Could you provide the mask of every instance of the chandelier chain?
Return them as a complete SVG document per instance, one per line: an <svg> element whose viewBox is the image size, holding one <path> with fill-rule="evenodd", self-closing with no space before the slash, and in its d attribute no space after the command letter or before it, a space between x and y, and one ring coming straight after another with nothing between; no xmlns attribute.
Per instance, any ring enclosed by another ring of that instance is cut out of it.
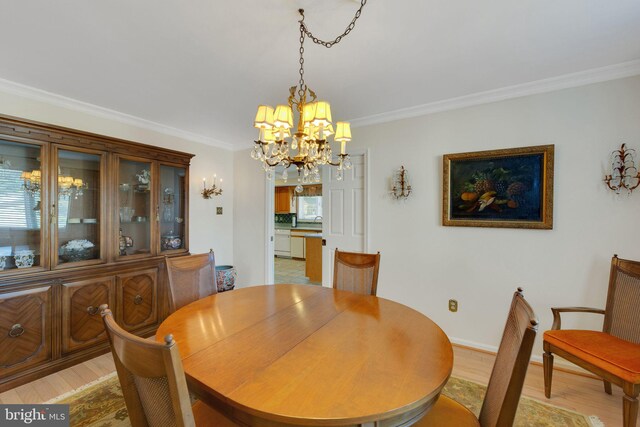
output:
<svg viewBox="0 0 640 427"><path fill-rule="evenodd" d="M304 26L303 22L304 18L303 12L301 12L302 16L302 20L300 22L300 46L299 50L300 56L299 60L300 66L299 73L300 77L299 82L299 88L298 93L301 99L304 94L304 47L305 35Z"/></svg>
<svg viewBox="0 0 640 427"><path fill-rule="evenodd" d="M354 29L356 22L361 15L363 7L365 6L368 0L361 0L359 9L356 12L352 20L341 35L337 36L334 40L330 41L326 41L314 36L304 23L304 12L301 8L299 11L302 16L302 20L300 21L301 27L301 31L303 30L306 35L313 40L314 43L321 45L327 48L330 48L334 45L338 43Z"/></svg>

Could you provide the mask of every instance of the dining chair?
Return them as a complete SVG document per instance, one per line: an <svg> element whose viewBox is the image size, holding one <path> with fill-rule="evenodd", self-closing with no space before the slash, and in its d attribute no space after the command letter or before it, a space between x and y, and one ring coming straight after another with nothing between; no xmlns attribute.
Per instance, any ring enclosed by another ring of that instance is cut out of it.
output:
<svg viewBox="0 0 640 427"><path fill-rule="evenodd" d="M192 302L218 292L216 280L215 267L215 257L212 249L209 253L178 257L166 258L166 264L169 280L169 309L171 313Z"/></svg>
<svg viewBox="0 0 640 427"><path fill-rule="evenodd" d="M359 253L340 251L336 247L334 259L334 267L333 288L341 290L349 291L365 295L376 295L380 258L380 252L373 254Z"/></svg>
<svg viewBox="0 0 640 427"><path fill-rule="evenodd" d="M113 357L129 417L133 427L163 427L210 426L227 427L237 425L216 410L199 401L192 406L179 352L172 335L166 335L164 344L141 338L129 333L116 324L109 306L105 304L100 306L103 322L108 336Z"/></svg>
<svg viewBox="0 0 640 427"><path fill-rule="evenodd" d="M623 388L623 427L636 427L638 416L640 385L640 262L621 259L615 254L611 261L609 284L605 310L585 307L573 307L551 308L554 318L551 330L545 332L543 338L543 359L545 390L546 397L550 399L552 380L554 353L559 356L589 371L603 379L605 392L612 395L611 383L615 384ZM561 329L561 315L565 312L592 313L604 315L603 331Z"/></svg>
<svg viewBox="0 0 640 427"><path fill-rule="evenodd" d="M442 426L463 427L470 426L493 427L512 426L520 398L538 326L538 320L533 310L524 298L522 288L518 288L513 297L505 326L485 395L482 407L478 418L467 408L447 396L441 395L435 404L426 415L414 425L419 427L432 426Z"/></svg>

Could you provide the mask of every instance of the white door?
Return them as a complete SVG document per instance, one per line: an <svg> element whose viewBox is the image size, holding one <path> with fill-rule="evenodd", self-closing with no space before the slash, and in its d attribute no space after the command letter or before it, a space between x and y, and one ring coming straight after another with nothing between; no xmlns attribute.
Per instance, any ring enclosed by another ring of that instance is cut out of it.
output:
<svg viewBox="0 0 640 427"><path fill-rule="evenodd" d="M367 194L366 187L367 165L366 153L355 153L351 155L353 166L350 170L345 170L343 180L336 180L336 167L323 167L323 238L327 242L323 249L323 286L331 287L333 280L333 270L334 252L336 248L346 251L361 252L366 252L366 220L367 216L366 207Z"/></svg>

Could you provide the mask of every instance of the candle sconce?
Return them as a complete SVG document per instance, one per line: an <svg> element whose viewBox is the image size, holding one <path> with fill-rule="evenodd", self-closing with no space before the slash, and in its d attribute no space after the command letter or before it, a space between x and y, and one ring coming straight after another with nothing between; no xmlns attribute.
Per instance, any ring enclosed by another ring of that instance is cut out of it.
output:
<svg viewBox="0 0 640 427"><path fill-rule="evenodd" d="M207 187L206 180L206 178L203 178L203 189L201 193L203 198L206 199L210 199L214 196L219 196L222 194L223 190L219 187L216 186L216 176L215 174L213 180L213 184L211 187ZM220 186L222 182L222 179L220 179Z"/></svg>
<svg viewBox="0 0 640 427"><path fill-rule="evenodd" d="M620 149L616 150L611 153L611 175L606 175L604 179L605 184L618 195L623 188L627 190L629 194L640 185L640 174L635 164L635 150L631 149L626 149L626 144L623 143Z"/></svg>
<svg viewBox="0 0 640 427"><path fill-rule="evenodd" d="M412 191L411 185L409 183L407 170L403 166L398 170L396 171L392 179L393 181L393 186L390 192L393 197L397 199L408 198Z"/></svg>

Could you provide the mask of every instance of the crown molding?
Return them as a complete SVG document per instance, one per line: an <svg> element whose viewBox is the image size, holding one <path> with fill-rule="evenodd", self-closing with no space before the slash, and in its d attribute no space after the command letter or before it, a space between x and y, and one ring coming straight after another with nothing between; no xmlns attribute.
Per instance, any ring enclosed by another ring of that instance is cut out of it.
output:
<svg viewBox="0 0 640 427"><path fill-rule="evenodd" d="M0 91L33 100L83 113L89 115L102 118L172 136L194 142L229 150L235 150L233 144L221 141L213 138L176 128L142 118L74 99L4 79L0 79Z"/></svg>
<svg viewBox="0 0 640 427"><path fill-rule="evenodd" d="M448 99L363 117L350 120L352 127L359 127L416 117L505 100L520 97L538 94L628 77L640 75L640 60L632 61L608 66L535 81Z"/></svg>

